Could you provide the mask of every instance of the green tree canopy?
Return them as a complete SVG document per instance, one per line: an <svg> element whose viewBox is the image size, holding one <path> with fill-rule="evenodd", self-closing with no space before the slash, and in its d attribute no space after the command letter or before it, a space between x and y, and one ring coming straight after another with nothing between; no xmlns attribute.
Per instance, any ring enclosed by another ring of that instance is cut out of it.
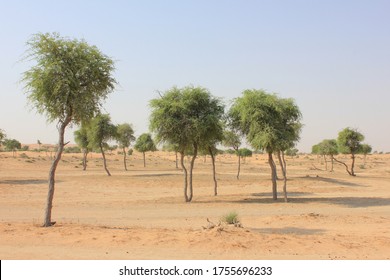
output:
<svg viewBox="0 0 390 280"><path fill-rule="evenodd" d="M361 143L364 139L364 135L361 133L356 129L353 129L348 127L340 131L338 135L337 142L339 148L339 152L343 153L344 154L351 154L352 161L350 170L348 170L348 166L346 164L339 161L337 162L344 164L346 168L347 173L351 175L352 176L356 176L354 172L355 158L355 154L360 153L362 148L362 143Z"/></svg>
<svg viewBox="0 0 390 280"><path fill-rule="evenodd" d="M146 164L145 153L149 151L156 151L157 149L153 140L151 134L147 133L143 133L138 137L134 147L138 152L142 152L143 154L144 167L146 167Z"/></svg>
<svg viewBox="0 0 390 280"><path fill-rule="evenodd" d="M6 137L6 136L5 132L1 129L0 130L0 146L3 142L3 141Z"/></svg>
<svg viewBox="0 0 390 280"><path fill-rule="evenodd" d="M100 111L102 103L113 90L117 81L111 76L114 69L113 60L99 51L96 46L91 46L83 40L64 38L57 33L34 34L27 44L29 48L26 55L26 60L37 62L28 71L24 72L22 78L30 103L36 108L39 113L46 115L48 122L56 121L59 133L58 148L49 173L49 186L44 223L45 227L52 226L51 213L55 184L55 173L65 145L64 140L65 130L69 123L78 124L88 121Z"/></svg>
<svg viewBox="0 0 390 280"><path fill-rule="evenodd" d="M128 148L133 141L135 141L134 131L131 125L127 123L123 123L118 125L116 131L116 140L118 143L120 148L122 149L124 158L124 167L127 172L126 156L127 154L126 152L126 148Z"/></svg>
<svg viewBox="0 0 390 280"><path fill-rule="evenodd" d="M273 200L277 200L276 168L272 153L283 151L294 146L299 139L300 130L302 126L300 122L301 114L299 109L292 98L286 99L280 98L275 94L270 94L262 90L254 90L245 90L242 94L242 96L235 99L233 104L229 111L229 118L233 127L245 135L248 141L255 150L265 150L268 154L268 159L271 169ZM286 183L285 164L282 168ZM287 199L285 194L285 201Z"/></svg>
<svg viewBox="0 0 390 280"><path fill-rule="evenodd" d="M222 140L223 130L222 120L224 113L224 107L219 99L212 96L206 88L189 86L180 89L175 87L167 91L159 98L150 101L150 105L152 109L150 120L150 130L155 133L157 141L161 143L169 142L178 146L178 150L181 156L181 163L184 173L184 186L185 200L188 202L192 200L192 173L196 157L199 149L207 146L212 147ZM193 153L191 163L190 161L189 179L187 180L187 172L183 158L187 151ZM186 191L189 183L189 193Z"/></svg>
<svg viewBox="0 0 390 280"><path fill-rule="evenodd" d="M82 125L79 129L74 132L75 141L78 146L82 149L83 153L83 170L85 171L87 167L87 156L90 150L90 142L88 136L88 126L84 124L82 124Z"/></svg>
<svg viewBox="0 0 390 280"><path fill-rule="evenodd" d="M21 149L21 144L18 140L14 139L6 139L3 141L5 149L8 151L16 151L20 149Z"/></svg>

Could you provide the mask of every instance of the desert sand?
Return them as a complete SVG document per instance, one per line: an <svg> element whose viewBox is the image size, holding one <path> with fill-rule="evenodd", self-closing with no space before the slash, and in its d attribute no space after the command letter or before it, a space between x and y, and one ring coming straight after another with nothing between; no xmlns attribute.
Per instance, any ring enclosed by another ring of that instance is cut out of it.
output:
<svg viewBox="0 0 390 280"><path fill-rule="evenodd" d="M103 170L101 156L97 154L90 155L87 171L82 171L81 154L64 154L57 170L52 221L56 221L54 227L42 228L47 189L47 177L51 162L50 155L43 152L18 152L14 158L11 153L1 152L0 157L0 259L219 259L350 259L354 260L375 259L390 259L390 155L369 154L364 165L363 155L357 158L356 177L349 176L342 165L335 165L334 172L326 171L323 160L311 155L302 155L293 158L287 157L289 203L284 203L282 195L282 180L278 182L279 201L272 201L269 165L265 155L255 155L242 163L240 180L236 180L237 158L233 155L219 155L216 162L219 196L213 196L213 183L210 157L200 156L195 163L194 182L194 200L190 203L184 203L182 172L175 167L175 153L161 152L147 153L147 166L143 168L142 155L136 152L128 158L128 171L124 171L122 156L115 153L108 155L108 167L113 175L109 178ZM207 219L218 225L222 217L232 211L238 212L242 227L234 227L225 224L209 229ZM338 158L350 163L349 156L338 156Z"/></svg>

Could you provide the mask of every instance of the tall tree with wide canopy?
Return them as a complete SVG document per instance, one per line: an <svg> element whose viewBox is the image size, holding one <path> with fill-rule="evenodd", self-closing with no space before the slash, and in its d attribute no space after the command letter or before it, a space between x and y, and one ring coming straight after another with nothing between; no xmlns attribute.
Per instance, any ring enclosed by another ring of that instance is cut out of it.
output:
<svg viewBox="0 0 390 280"><path fill-rule="evenodd" d="M364 135L361 133L356 129L353 129L348 127L340 131L338 135L337 142L339 148L339 152L343 154L351 154L351 157L352 161L350 169L348 167L345 163L338 160L335 160L339 163L343 164L346 168L347 173L352 176L356 176L356 175L354 171L355 159L355 155L361 152L362 146L362 142L364 139Z"/></svg>
<svg viewBox="0 0 390 280"><path fill-rule="evenodd" d="M102 53L94 46L90 46L86 41L61 37L57 34L38 34L33 36L27 43L29 47L26 59L37 63L23 74L22 80L25 84L25 88L29 100L39 113L45 114L49 122L56 122L59 134L58 148L49 172L48 192L44 222L45 227L52 226L51 216L55 186L55 173L65 145L64 138L65 129L70 124L79 124L95 116L100 110L102 103L114 89L116 82L112 75L114 68L114 63L112 59Z"/></svg>
<svg viewBox="0 0 390 280"><path fill-rule="evenodd" d="M222 119L224 112L224 107L219 99L213 97L207 89L199 87L188 86L180 89L175 87L165 92L160 98L150 100L150 105L152 109L150 120L150 130L156 134L156 138L158 142L168 142L178 145L178 149L180 156L180 162L183 170L184 178L184 197L186 202L190 202L193 197L193 170L195 162L199 149L206 146L212 147L212 145L222 140L223 128L222 123ZM193 156L190 161L189 172L184 164L184 157L189 150Z"/></svg>
<svg viewBox="0 0 390 280"><path fill-rule="evenodd" d="M90 150L90 142L88 136L88 126L84 124L82 124L80 128L74 132L75 141L76 143L81 149L83 153L83 171L85 171L87 167L87 156Z"/></svg>
<svg viewBox="0 0 390 280"><path fill-rule="evenodd" d="M88 137L91 150L92 149L99 149L102 155L104 168L108 176L112 176L108 169L106 161L105 150L109 147L108 142L109 141L116 138L116 125L112 124L110 116L107 114L98 114L95 118L91 120L88 131Z"/></svg>
<svg viewBox="0 0 390 280"><path fill-rule="evenodd" d="M257 90L245 90L240 97L235 99L233 104L229 111L229 118L233 119L232 124L245 135L248 141L254 149L267 151L268 157L268 162L271 169L272 191L274 200L277 200L277 182L276 165L273 158L273 153L278 153L285 150L294 146L296 141L298 141L301 127L300 121L301 115L299 108L292 99L286 99L278 98L276 94L270 94L262 90ZM286 183L287 179L286 174L286 164L278 154L282 169L284 178L284 188L285 200L287 201Z"/></svg>
<svg viewBox="0 0 390 280"><path fill-rule="evenodd" d="M128 148L133 141L135 141L134 131L131 125L127 123L124 123L122 124L117 125L116 134L116 140L118 143L120 148L122 149L124 157L123 162L124 160L124 167L127 172L126 155L127 155L126 148Z"/></svg>
<svg viewBox="0 0 390 280"><path fill-rule="evenodd" d="M157 149L155 144L152 138L151 134L147 133L142 133L138 138L134 146L134 147L138 152L142 152L143 156L143 159L144 167L146 167L146 164L145 153L149 151L156 151Z"/></svg>

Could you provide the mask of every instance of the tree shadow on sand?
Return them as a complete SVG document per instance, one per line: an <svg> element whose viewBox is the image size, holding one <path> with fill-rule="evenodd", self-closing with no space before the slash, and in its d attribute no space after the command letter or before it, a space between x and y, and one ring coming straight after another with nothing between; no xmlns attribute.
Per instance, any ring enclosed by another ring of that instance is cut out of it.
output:
<svg viewBox="0 0 390 280"><path fill-rule="evenodd" d="M299 180L304 180L316 182L324 182L341 186L358 187L368 187L365 185L356 183L333 178L317 177L299 177Z"/></svg>
<svg viewBox="0 0 390 280"><path fill-rule="evenodd" d="M289 194L289 203L299 204L316 203L321 203L339 205L352 208L362 208L369 207L386 206L390 206L390 198L370 197L293 197ZM232 201L234 203L251 203L266 204L285 203L280 197L276 202L272 198L272 194L268 192L267 196L269 197L257 198L264 195L262 194L257 194L258 197L246 198L242 200Z"/></svg>
<svg viewBox="0 0 390 280"><path fill-rule="evenodd" d="M49 182L47 180L31 179L21 179L19 180L8 180L0 181L0 184L18 185L32 185L45 184ZM61 181L57 181L55 182L59 182Z"/></svg>
<svg viewBox="0 0 390 280"><path fill-rule="evenodd" d="M281 228L255 228L251 228L252 231L264 234L284 234L303 235L313 235L322 234L326 232L325 230L321 229L313 229L294 227L285 227Z"/></svg>

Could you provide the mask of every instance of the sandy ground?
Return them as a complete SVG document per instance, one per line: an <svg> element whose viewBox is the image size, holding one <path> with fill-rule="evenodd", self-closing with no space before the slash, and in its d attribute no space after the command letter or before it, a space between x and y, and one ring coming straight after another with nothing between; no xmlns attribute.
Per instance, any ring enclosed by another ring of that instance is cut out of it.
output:
<svg viewBox="0 0 390 280"><path fill-rule="evenodd" d="M240 180L236 180L237 158L231 155L222 155L217 157L218 196L213 196L213 184L210 158L199 157L196 161L194 179L194 200L190 203L183 202L183 173L175 168L174 153L156 152L147 154L147 167L143 167L141 154L136 153L128 159L128 171L124 171L122 157L114 154L108 156L108 166L113 176L108 177L103 170L101 157L97 154L90 156L88 170L81 171L81 154L65 154L58 168L53 213L54 226L50 228L41 228L47 192L47 176L51 161L50 155L43 152L18 152L15 158L9 153L2 152L0 156L0 259L390 259L390 155L369 155L365 164L362 157L357 158L356 177L348 176L343 166L335 165L335 172L325 171L325 164L315 156L302 155L297 158L288 158L288 187L290 202L284 204L281 192L276 202L271 199L271 186L268 166L265 155L256 155L242 163ZM207 219L217 224L223 216L233 211L238 212L243 228L224 225L210 229L204 229L208 224ZM349 162L348 157L338 156ZM278 188L282 190L282 180Z"/></svg>

